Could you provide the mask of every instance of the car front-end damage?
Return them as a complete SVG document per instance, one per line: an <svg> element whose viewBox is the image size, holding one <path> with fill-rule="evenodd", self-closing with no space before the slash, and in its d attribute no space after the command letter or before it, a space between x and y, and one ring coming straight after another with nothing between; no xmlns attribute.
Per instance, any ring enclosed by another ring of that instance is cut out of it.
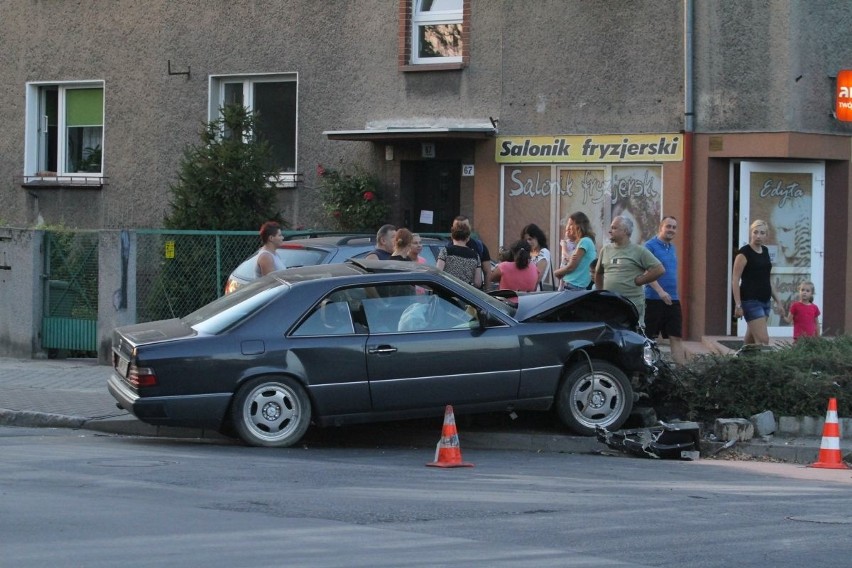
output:
<svg viewBox="0 0 852 568"><path fill-rule="evenodd" d="M647 338L639 324L639 315L635 305L623 296L613 292L598 290L571 291L517 295L518 309L515 317L520 321L529 322L569 322L573 323L600 322L612 330L613 340L621 348L616 352L621 367L630 374L636 387L651 383L658 373L661 360L660 352L656 342Z"/></svg>

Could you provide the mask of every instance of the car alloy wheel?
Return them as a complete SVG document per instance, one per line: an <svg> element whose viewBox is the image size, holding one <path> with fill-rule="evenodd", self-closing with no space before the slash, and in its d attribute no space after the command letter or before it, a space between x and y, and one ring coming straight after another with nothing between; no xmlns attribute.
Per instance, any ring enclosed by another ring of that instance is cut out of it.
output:
<svg viewBox="0 0 852 568"><path fill-rule="evenodd" d="M612 430L620 428L626 421L632 409L633 401L632 387L625 374L617 366L601 360L581 361L567 370L565 379L559 389L557 396L557 412L561 422L578 434L590 436L595 435L595 427L600 426Z"/></svg>
<svg viewBox="0 0 852 568"><path fill-rule="evenodd" d="M310 423L311 417L311 409L310 402L302 386L294 379L287 377L266 377L250 381L238 391L234 404L234 426L240 438L249 445L272 447L285 447L293 445L303 437Z"/></svg>

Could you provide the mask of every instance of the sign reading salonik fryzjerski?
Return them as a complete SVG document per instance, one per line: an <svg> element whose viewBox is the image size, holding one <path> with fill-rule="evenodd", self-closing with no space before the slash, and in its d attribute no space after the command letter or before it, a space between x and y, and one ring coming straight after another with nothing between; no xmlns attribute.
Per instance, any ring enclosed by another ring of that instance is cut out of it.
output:
<svg viewBox="0 0 852 568"><path fill-rule="evenodd" d="M669 134L550 136L518 136L498 137L495 158L496 163L563 163L580 162L587 163L679 161L683 160L682 137L679 133Z"/></svg>

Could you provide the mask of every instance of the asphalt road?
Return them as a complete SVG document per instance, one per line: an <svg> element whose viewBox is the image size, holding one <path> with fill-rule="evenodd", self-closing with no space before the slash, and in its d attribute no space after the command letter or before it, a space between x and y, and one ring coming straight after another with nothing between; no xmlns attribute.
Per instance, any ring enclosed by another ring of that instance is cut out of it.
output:
<svg viewBox="0 0 852 568"><path fill-rule="evenodd" d="M247 447L229 442L126 437L75 430L2 427L0 433L0 529L3 566L258 566L631 566L680 567L765 566L847 566L852 549L848 534L852 518L852 474L847 470L818 470L790 464L702 460L695 462L648 460L617 456L475 449L463 452L474 468L440 469L425 467L435 448L402 447L342 437L321 445L280 450Z"/></svg>

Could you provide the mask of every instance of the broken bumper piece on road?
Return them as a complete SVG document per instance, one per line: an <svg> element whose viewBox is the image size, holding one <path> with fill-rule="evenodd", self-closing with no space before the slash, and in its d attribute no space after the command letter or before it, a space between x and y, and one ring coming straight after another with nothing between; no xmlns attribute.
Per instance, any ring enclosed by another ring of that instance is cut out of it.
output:
<svg viewBox="0 0 852 568"><path fill-rule="evenodd" d="M697 460L700 454L700 425L694 422L684 422L666 423L661 421L659 426L610 432L605 428L599 426L596 430L597 439L611 448L642 457L647 457L659 459L674 459Z"/></svg>

